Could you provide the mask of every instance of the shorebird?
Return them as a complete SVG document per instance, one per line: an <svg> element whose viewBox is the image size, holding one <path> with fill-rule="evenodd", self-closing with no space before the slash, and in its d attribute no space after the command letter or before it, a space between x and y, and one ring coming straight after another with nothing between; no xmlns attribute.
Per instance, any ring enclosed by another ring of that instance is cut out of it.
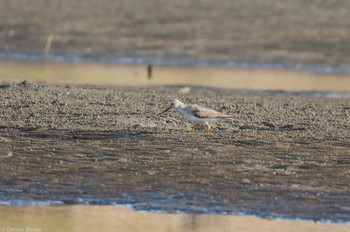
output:
<svg viewBox="0 0 350 232"><path fill-rule="evenodd" d="M210 134L212 128L211 123L214 123L219 122L226 119L233 119L234 117L230 115L223 114L214 110L210 109L197 105L187 105L177 99L172 100L168 102L169 107L162 112L157 115L160 115L166 112L172 108L173 108L183 115L187 120L193 124L189 131L194 132L197 128L198 125L202 125L204 126L207 133Z"/></svg>

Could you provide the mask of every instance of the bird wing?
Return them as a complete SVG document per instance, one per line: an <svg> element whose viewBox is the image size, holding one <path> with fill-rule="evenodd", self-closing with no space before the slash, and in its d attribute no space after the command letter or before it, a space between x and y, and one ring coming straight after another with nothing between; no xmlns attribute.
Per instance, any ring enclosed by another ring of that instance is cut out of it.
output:
<svg viewBox="0 0 350 232"><path fill-rule="evenodd" d="M195 117L200 118L232 118L232 116L223 114L214 110L210 109L200 106L196 105L192 105L192 113Z"/></svg>

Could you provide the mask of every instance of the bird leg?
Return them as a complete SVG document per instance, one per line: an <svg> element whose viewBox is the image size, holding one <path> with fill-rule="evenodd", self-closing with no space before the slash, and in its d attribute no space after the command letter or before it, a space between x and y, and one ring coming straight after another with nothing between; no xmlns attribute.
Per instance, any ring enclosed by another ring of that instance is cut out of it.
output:
<svg viewBox="0 0 350 232"><path fill-rule="evenodd" d="M198 126L194 125L189 129L189 132L193 132L196 131L197 127Z"/></svg>
<svg viewBox="0 0 350 232"><path fill-rule="evenodd" d="M210 134L212 126L210 124L206 123L205 125L206 133L209 134Z"/></svg>

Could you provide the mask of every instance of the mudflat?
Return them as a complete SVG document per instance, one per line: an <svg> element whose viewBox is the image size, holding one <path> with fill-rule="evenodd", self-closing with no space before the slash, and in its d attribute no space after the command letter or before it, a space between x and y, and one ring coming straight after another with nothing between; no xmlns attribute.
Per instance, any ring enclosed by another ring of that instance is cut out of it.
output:
<svg viewBox="0 0 350 232"><path fill-rule="evenodd" d="M21 52L26 53L43 53L50 34L52 41L49 53L61 55L101 56L181 57L261 63L306 64L338 66L350 66L350 22L349 18L350 2L345 0L331 1L327 0L309 1L298 0L290 1L268 0L263 1L243 0L233 1L219 0L215 1L207 0L173 1L150 0L142 2L138 0L101 0L97 2L92 0L81 1L77 0L36 0L27 5L22 1L0 0L0 12L1 30L0 37L1 51L7 53Z"/></svg>
<svg viewBox="0 0 350 232"><path fill-rule="evenodd" d="M349 221L350 183L350 106L349 99L333 98L316 98L297 96L258 94L247 94L243 91L196 87L185 93L180 86L126 87L113 87L41 84L33 82L10 83L4 82L0 84L0 183L0 200L9 204L20 204L24 202L41 201L100 204L131 203L138 209L157 209L169 212L210 213L244 213L272 217L288 217L318 220ZM215 127L209 136L200 129L192 134L188 132L190 125L175 110L161 116L157 116L172 98L178 98L187 103L195 103L235 116L235 120L221 123Z"/></svg>

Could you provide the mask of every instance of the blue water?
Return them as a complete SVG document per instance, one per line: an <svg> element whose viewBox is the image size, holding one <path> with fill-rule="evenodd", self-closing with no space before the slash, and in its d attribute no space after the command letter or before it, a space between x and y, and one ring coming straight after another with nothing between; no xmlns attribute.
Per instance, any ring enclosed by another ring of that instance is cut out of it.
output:
<svg viewBox="0 0 350 232"><path fill-rule="evenodd" d="M34 206L57 205L74 205L127 206L135 210L164 213L200 214L237 215L246 215L269 219L274 218L297 220L310 220L320 222L350 224L350 206L344 202L344 194L350 193L350 188L343 193L337 193L325 191L319 195L327 198L305 203L292 198L283 200L265 199L258 196L255 199L247 200L224 199L217 195L208 195L204 192L200 193L184 192L180 192L169 186L138 193L127 192L110 194L94 194L94 187L78 186L74 186L73 191L67 191L63 189L50 192L50 188L55 188L53 184L44 183L39 186L31 187L29 192L26 188L0 188L0 205L17 206ZM295 190L292 195L294 196L306 194L304 190ZM339 197L340 201L336 202L330 204L330 200L326 196L336 199ZM99 182L98 178L93 181Z"/></svg>
<svg viewBox="0 0 350 232"><path fill-rule="evenodd" d="M108 63L131 64L140 64L145 65L149 64L163 66L191 66L214 67L240 68L271 69L301 70L303 70L320 73L337 74L350 74L350 67L346 66L332 67L334 66L320 66L304 64L298 64L294 65L282 64L254 63L237 62L232 60L226 61L222 61L205 59L183 58L155 57L101 57L79 56L71 56L55 55L53 54L49 55L30 53L8 53L0 52L0 60L23 60L44 61L67 62L95 62Z"/></svg>

